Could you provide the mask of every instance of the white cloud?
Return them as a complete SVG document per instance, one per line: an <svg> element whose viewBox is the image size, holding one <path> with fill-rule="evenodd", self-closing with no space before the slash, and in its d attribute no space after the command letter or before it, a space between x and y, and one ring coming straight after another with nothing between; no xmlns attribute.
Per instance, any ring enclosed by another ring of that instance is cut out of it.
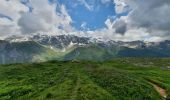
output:
<svg viewBox="0 0 170 100"><path fill-rule="evenodd" d="M109 30L113 29L112 26L113 28L113 23L109 17L105 22L105 24Z"/></svg>
<svg viewBox="0 0 170 100"><path fill-rule="evenodd" d="M115 8L116 13L118 14L123 13L128 11L129 9L128 4L127 6L126 2L123 2L126 0L114 0Z"/></svg>
<svg viewBox="0 0 170 100"><path fill-rule="evenodd" d="M48 4L50 3L46 0L30 0L30 4L32 5L33 9L33 11L32 12L24 13L18 23L21 28L22 32L24 33L28 33L45 32L56 32L56 34L59 30L58 27L61 26L67 31L71 30L71 28L70 24L72 23L72 19L71 18L68 14L64 5L58 5L58 7L57 7L60 11L61 12L56 12L56 5L54 4Z"/></svg>
<svg viewBox="0 0 170 100"><path fill-rule="evenodd" d="M19 28L17 24L18 21L21 16L21 14L28 11L28 8L26 7L17 0L9 0L11 1L4 0L0 0L1 4L0 2L0 14L4 16L8 16L9 18L4 17L0 17L0 34L1 38L3 36L7 36L11 34L18 34L19 32ZM11 20L9 19L10 17L11 19Z"/></svg>
<svg viewBox="0 0 170 100"><path fill-rule="evenodd" d="M10 20L6 18L0 18L0 36L8 35L10 32L11 34L15 32L14 26L15 27L16 27L15 22L13 22Z"/></svg>
<svg viewBox="0 0 170 100"><path fill-rule="evenodd" d="M88 4L86 0L78 0L79 2L87 8L87 10L92 11L94 10L94 6L89 4Z"/></svg>
<svg viewBox="0 0 170 100"><path fill-rule="evenodd" d="M30 0L29 5L32 6L33 10L32 12L29 12L29 8L25 5L24 5L18 0L11 0L7 1L5 0L1 0L0 7L0 14L7 16L10 18L12 18L12 20L7 19L9 18L4 17L0 17L0 23L1 21L0 28L0 36L18 34L23 34L40 32L45 33L54 33L59 34L72 31L74 30L71 26L72 20L67 11L64 5L49 4L48 0ZM62 25L63 29L59 29L58 27ZM60 12L56 12L56 6L59 11Z"/></svg>
<svg viewBox="0 0 170 100"><path fill-rule="evenodd" d="M157 1L153 0L142 0L144 1L136 0L114 0L115 6L115 10L117 14L120 14L127 11L130 11L130 9L132 9L131 11L128 15L123 17L123 16L113 21L109 18L107 19L105 23L107 27L108 28L101 29L97 31L93 32L96 33L100 33L99 36L102 37L107 37L112 39L113 40L141 40L154 41L158 41L168 39L170 39L170 18L169 20L170 12L170 1L166 1L158 0ZM107 34L102 34L104 33L109 33ZM121 34L116 34L119 33Z"/></svg>
<svg viewBox="0 0 170 100"><path fill-rule="evenodd" d="M86 28L87 23L86 22L82 22L81 26L79 26L83 29L87 29Z"/></svg>
<svg viewBox="0 0 170 100"><path fill-rule="evenodd" d="M115 10L117 14L123 13L132 9L130 13L126 16L123 16L117 19L109 17L105 22L106 28L99 29L92 31L79 31L74 29L71 25L72 21L73 22L64 5L54 4L49 4L47 0L30 0L29 6L33 7L33 11L29 13L29 8L18 1L20 0L0 0L0 14L10 17L12 20L8 18L4 17L0 17L0 37L7 35L18 34L35 33L40 32L50 34L48 33L63 34L71 34L89 36L101 38L105 39L120 40L148 40L157 41L165 39L170 39L170 18L169 20L170 12L170 1L166 0L162 1L162 0L115 0L112 2L115 3ZM94 5L86 0L76 0L79 4L83 5L90 11L94 11ZM80 26L84 29L87 23L85 22ZM102 3L106 3L111 0L101 0ZM57 7L58 12L55 11Z"/></svg>
<svg viewBox="0 0 170 100"><path fill-rule="evenodd" d="M19 0L7 0L9 1L5 0L0 0L0 14L2 14L6 16L10 16L13 20L18 20L20 17L21 16L20 13L27 12L28 10L28 8L24 6L24 5L19 2Z"/></svg>
<svg viewBox="0 0 170 100"><path fill-rule="evenodd" d="M149 32L153 35L157 36L166 37L170 35L170 18L169 20L170 12L170 1L168 0L163 0L165 1L159 0L143 0L143 2L136 1L136 6L133 11L129 14L129 19L131 22L130 24L134 27L139 27L146 28L148 32Z"/></svg>

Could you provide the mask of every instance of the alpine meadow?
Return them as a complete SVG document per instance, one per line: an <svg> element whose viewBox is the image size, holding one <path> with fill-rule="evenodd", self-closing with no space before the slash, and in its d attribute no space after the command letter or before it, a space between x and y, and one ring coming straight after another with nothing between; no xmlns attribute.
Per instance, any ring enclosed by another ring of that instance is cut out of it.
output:
<svg viewBox="0 0 170 100"><path fill-rule="evenodd" d="M0 100L170 100L170 17L170 0L0 0Z"/></svg>

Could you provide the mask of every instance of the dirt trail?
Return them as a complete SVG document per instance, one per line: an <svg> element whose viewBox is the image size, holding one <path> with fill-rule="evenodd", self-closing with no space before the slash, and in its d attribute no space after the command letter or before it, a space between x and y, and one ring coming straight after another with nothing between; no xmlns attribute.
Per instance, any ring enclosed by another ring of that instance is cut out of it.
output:
<svg viewBox="0 0 170 100"><path fill-rule="evenodd" d="M161 87L157 85L152 82L149 82L155 89L158 93L162 96L163 100L166 100L167 96L166 90Z"/></svg>

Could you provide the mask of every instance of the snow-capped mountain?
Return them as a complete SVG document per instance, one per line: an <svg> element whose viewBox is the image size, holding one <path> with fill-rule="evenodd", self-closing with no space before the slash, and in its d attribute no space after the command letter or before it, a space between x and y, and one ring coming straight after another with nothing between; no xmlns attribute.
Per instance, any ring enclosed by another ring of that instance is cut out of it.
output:
<svg viewBox="0 0 170 100"><path fill-rule="evenodd" d="M80 37L72 35L60 35L56 36L40 35L35 35L31 37L30 38L30 39L39 43L43 45L52 46L58 49L61 49L66 48L70 45L72 44L85 45L90 43L90 38L84 37Z"/></svg>
<svg viewBox="0 0 170 100"><path fill-rule="evenodd" d="M86 37L80 37L72 35L60 35L56 36L40 35L36 34L38 35L28 36L17 36L9 37L5 39L0 41L0 64L13 63L33 62L37 61L56 60L71 60L75 59L82 60L105 60L112 59L116 57L170 57L170 41L166 40L167 41L157 42L133 41L129 42L117 41L110 40L108 41L104 41L92 38Z"/></svg>

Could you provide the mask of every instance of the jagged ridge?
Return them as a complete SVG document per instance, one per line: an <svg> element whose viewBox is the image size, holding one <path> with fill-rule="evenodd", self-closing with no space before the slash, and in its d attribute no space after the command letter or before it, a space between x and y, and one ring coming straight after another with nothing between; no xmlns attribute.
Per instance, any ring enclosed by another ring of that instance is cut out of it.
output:
<svg viewBox="0 0 170 100"><path fill-rule="evenodd" d="M9 37L4 40L0 40L0 62L1 64L12 63L17 63L43 61L56 59L57 60L75 60L73 59L80 60L102 60L100 61L112 59L116 57L170 57L170 41L166 40L166 41L159 42L155 42L133 41L130 42L116 41L111 40L107 41L102 41L97 39L85 37L80 37L72 35L60 35L56 36L40 35L32 35L34 36L24 37Z"/></svg>

